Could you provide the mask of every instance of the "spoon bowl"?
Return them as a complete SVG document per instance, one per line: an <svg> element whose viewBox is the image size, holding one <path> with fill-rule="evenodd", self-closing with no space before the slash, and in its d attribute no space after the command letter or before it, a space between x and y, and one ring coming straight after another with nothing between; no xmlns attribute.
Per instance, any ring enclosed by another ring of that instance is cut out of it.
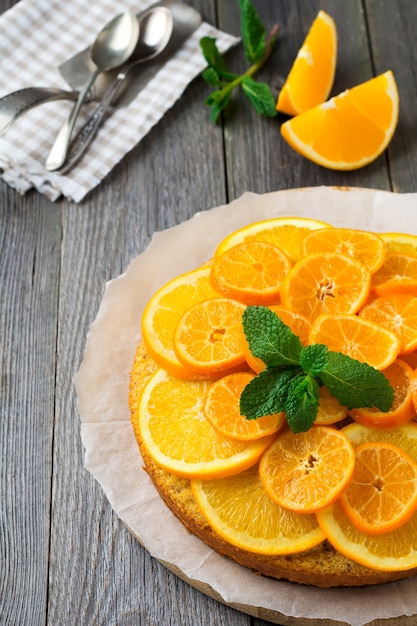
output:
<svg viewBox="0 0 417 626"><path fill-rule="evenodd" d="M140 37L140 28L139 23L135 15L131 11L127 11L119 15L109 22L98 35L92 46L90 54L91 59L100 71L105 71L113 69L123 64L133 53Z"/></svg>
<svg viewBox="0 0 417 626"><path fill-rule="evenodd" d="M167 45L170 39L173 28L173 17L171 11L163 5L146 10L140 17L140 32L137 44L132 57L132 65L149 60L161 53Z"/></svg>
<svg viewBox="0 0 417 626"><path fill-rule="evenodd" d="M59 132L46 161L46 170L53 171L59 169L65 162L74 126L82 106L88 94L98 75L102 72L119 67L125 63L135 50L140 34L140 27L136 15L130 11L126 11L109 22L98 35L91 48L90 57L95 67L81 91L73 109Z"/></svg>

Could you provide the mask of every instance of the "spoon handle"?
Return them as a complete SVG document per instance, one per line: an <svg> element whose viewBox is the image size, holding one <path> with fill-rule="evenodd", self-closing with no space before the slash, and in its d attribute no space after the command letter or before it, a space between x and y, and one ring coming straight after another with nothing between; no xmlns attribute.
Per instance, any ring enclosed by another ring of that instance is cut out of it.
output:
<svg viewBox="0 0 417 626"><path fill-rule="evenodd" d="M128 73L120 72L112 84L106 92L97 108L93 112L91 116L72 142L70 147L68 159L65 163L59 170L60 173L65 174L76 164L83 155L87 149L95 135L104 117L112 102L118 93Z"/></svg>
<svg viewBox="0 0 417 626"><path fill-rule="evenodd" d="M64 164L67 154L74 126L82 106L89 92L99 73L98 68L91 73L89 78L82 90L81 90L78 98L69 116L64 123L56 138L45 164L47 170L54 171L58 169Z"/></svg>
<svg viewBox="0 0 417 626"><path fill-rule="evenodd" d="M3 96L0 100L0 138L5 134L19 117L31 109L38 106L55 100L66 99L75 101L78 96L78 92L52 88L36 87L30 87L21 89Z"/></svg>

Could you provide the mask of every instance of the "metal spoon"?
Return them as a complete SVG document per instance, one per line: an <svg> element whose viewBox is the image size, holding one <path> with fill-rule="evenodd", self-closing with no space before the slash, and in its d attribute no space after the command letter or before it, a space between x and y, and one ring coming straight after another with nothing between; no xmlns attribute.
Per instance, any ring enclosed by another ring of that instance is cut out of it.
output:
<svg viewBox="0 0 417 626"><path fill-rule="evenodd" d="M92 115L75 139L70 151L70 155L66 163L60 169L60 173L67 173L82 156L91 142L107 110L119 92L130 70L139 64L153 59L164 51L171 37L174 23L171 11L166 6L156 6L150 8L139 16L140 30L138 43L131 59L123 66L112 84L104 95L99 105L94 111Z"/></svg>
<svg viewBox="0 0 417 626"><path fill-rule="evenodd" d="M116 68L126 62L135 49L139 36L140 28L136 15L129 10L109 22L98 35L91 49L91 59L95 65L95 69L91 73L89 78L81 90L77 101L68 118L61 129L50 152L46 162L46 168L50 171L57 170L64 164L75 122L87 95L100 72Z"/></svg>

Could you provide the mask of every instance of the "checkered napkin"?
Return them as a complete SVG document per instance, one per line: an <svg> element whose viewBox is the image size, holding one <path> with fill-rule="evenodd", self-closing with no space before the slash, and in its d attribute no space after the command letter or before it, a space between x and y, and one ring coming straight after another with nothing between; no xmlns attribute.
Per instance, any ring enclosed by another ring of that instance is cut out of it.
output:
<svg viewBox="0 0 417 626"><path fill-rule="evenodd" d="M115 107L105 121L81 161L65 175L47 171L44 164L56 136L73 105L68 100L49 102L22 114L0 140L0 169L3 179L22 194L34 187L53 201L62 195L76 202L81 201L146 134L182 94L186 87L206 66L199 45L200 37L207 36L215 37L222 53L236 43L237 39L214 28L206 23L202 24L162 66L146 85L128 104ZM0 97L16 90L31 86L70 89L59 70L59 66L78 54L93 43L98 33L110 19L129 8L137 14L152 4L155 0L135 0L128 5L118 0L96 0L88 2L84 0L22 0L0 17ZM96 105L90 104L84 107L77 128L83 125Z"/></svg>

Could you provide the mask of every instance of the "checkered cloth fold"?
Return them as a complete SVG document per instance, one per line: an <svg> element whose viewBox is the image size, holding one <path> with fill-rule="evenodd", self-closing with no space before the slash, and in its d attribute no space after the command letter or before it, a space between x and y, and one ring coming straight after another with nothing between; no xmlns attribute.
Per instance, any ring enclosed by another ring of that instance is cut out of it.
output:
<svg viewBox="0 0 417 626"><path fill-rule="evenodd" d="M80 202L147 133L182 94L186 87L206 66L199 45L200 37L207 36L215 37L222 53L236 43L237 39L203 22L176 52L167 60L143 89L127 104L116 107L106 119L82 160L66 175L47 171L44 164L56 136L73 105L68 100L49 102L27 112L19 118L0 140L0 168L4 180L22 194L34 187L53 201L62 195L76 202ZM118 0L96 0L87 3L83 0L21 0L0 17L0 96L29 86L70 88L59 71L59 66L92 44L98 33L109 20L129 8L137 14L152 4L154 0L137 0L127 5ZM77 129L86 121L94 106L88 103L84 108Z"/></svg>

